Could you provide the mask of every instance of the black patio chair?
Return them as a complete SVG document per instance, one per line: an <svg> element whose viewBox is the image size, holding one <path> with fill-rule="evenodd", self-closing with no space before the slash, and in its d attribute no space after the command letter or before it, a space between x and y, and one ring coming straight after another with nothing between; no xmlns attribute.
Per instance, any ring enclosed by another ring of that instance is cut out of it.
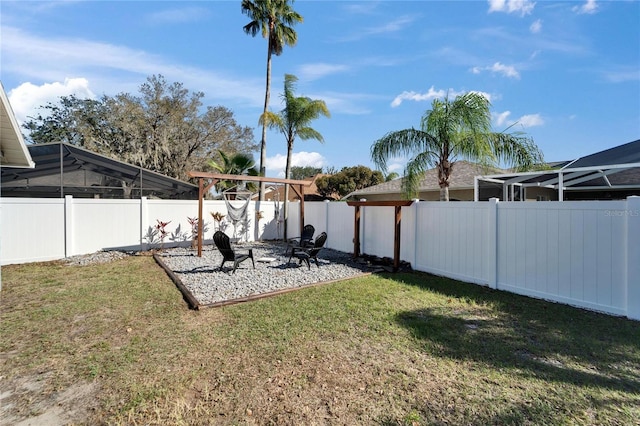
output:
<svg viewBox="0 0 640 426"><path fill-rule="evenodd" d="M319 264L317 256L322 249L326 241L327 237L326 232L322 232L315 240L312 245L305 247L292 247L292 252L288 262L290 262L293 257L299 258L299 263L305 262L310 270L310 259L314 260L319 269Z"/></svg>
<svg viewBox="0 0 640 426"><path fill-rule="evenodd" d="M285 256L290 250L295 247L304 247L309 246L313 244L313 238L315 231L314 225L306 224L303 228L301 236L288 239L287 242L287 248L285 252Z"/></svg>
<svg viewBox="0 0 640 426"><path fill-rule="evenodd" d="M216 231L213 238L216 246L222 255L223 256L223 260L219 268L221 271L225 262L229 261L233 262L233 272L234 274L239 264L245 260L251 258L253 266L255 270L255 263L252 249L242 253L238 252L232 248L229 237L223 231Z"/></svg>

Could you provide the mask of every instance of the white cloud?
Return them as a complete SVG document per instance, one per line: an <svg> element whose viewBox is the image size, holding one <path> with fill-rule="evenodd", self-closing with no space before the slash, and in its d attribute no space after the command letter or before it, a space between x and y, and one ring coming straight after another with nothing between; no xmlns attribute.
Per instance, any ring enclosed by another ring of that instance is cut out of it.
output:
<svg viewBox="0 0 640 426"><path fill-rule="evenodd" d="M497 62L490 66L482 67L475 66L470 71L475 74L479 74L483 71L489 71L495 74L501 74L506 77L511 78L519 79L520 75L514 66L509 65L505 65L499 62Z"/></svg>
<svg viewBox="0 0 640 426"><path fill-rule="evenodd" d="M302 152L293 153L291 160L291 166L307 167L306 166L322 168L326 165L326 159L320 154L316 152L306 152L302 151ZM286 155L278 154L272 157L267 157L266 162L267 176L284 178L286 165Z"/></svg>
<svg viewBox="0 0 640 426"><path fill-rule="evenodd" d="M441 89L436 91L433 85L426 93L420 93L413 91L404 91L399 95L395 97L391 104L391 107L399 107L404 100L421 101L427 101L446 96L447 92Z"/></svg>
<svg viewBox="0 0 640 426"><path fill-rule="evenodd" d="M531 24L529 28L531 33L533 33L535 34L540 32L542 28L542 21L539 19L538 19Z"/></svg>
<svg viewBox="0 0 640 426"><path fill-rule="evenodd" d="M510 111L506 111L501 113L493 113L493 119L495 126L503 128L507 128L515 125L521 127L526 128L531 127L540 126L544 125L544 120L540 114L534 114L524 115L519 118L515 120L509 120L511 113Z"/></svg>
<svg viewBox="0 0 640 426"><path fill-rule="evenodd" d="M579 6L575 6L571 9L576 13L581 14L594 14L596 13L598 9L598 5L596 0L587 0L583 5Z"/></svg>
<svg viewBox="0 0 640 426"><path fill-rule="evenodd" d="M403 158L395 158L390 160L387 165L387 174L392 173L390 172L395 172L401 175L404 170L405 164L406 166L407 159Z"/></svg>
<svg viewBox="0 0 640 426"><path fill-rule="evenodd" d="M544 124L544 120L540 114L531 114L529 115L524 115L518 119L516 124L520 125L526 128L530 127L541 126Z"/></svg>
<svg viewBox="0 0 640 426"><path fill-rule="evenodd" d="M339 73L349 70L349 67L345 65L334 64L320 63L313 63L300 66L297 74L304 80L314 80L319 79L328 75Z"/></svg>
<svg viewBox="0 0 640 426"><path fill-rule="evenodd" d="M508 120L508 118L511 114L511 112L509 111L504 111L506 112L498 113L494 113L494 119L495 125L499 127L503 127L507 124Z"/></svg>
<svg viewBox="0 0 640 426"><path fill-rule="evenodd" d="M532 1L528 0L488 0L489 6L489 13L494 12L516 13L520 13L521 17L532 13L536 3Z"/></svg>
<svg viewBox="0 0 640 426"><path fill-rule="evenodd" d="M495 73L501 74L507 77L519 79L520 75L516 69L512 66L508 66L500 63L501 62L497 62L491 66L490 70Z"/></svg>
<svg viewBox="0 0 640 426"><path fill-rule="evenodd" d="M480 91L458 91L451 89L445 90L443 89L437 90L432 85L426 93L420 93L413 91L405 91L392 100L391 107L399 107L403 101L407 100L418 101L427 101L439 98L443 98L448 97L450 101L454 99L458 96L468 92L480 94L486 98L491 102L492 98L492 95L488 93Z"/></svg>
<svg viewBox="0 0 640 426"><path fill-rule="evenodd" d="M8 96L11 105L17 120L21 124L25 122L28 116L32 115L37 111L38 107L43 106L50 102L56 104L61 96L75 95L79 98L83 99L88 98L95 98L95 94L89 89L89 81L85 78L68 78L63 82L45 83L41 85L35 85L29 82L22 84L16 88L9 91Z"/></svg>

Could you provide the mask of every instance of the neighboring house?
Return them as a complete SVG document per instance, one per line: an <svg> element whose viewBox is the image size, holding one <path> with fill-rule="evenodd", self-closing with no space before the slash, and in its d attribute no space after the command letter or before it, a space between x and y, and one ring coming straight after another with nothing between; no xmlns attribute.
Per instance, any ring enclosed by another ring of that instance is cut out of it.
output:
<svg viewBox="0 0 640 426"><path fill-rule="evenodd" d="M18 124L1 82L0 83L0 165L3 169L7 167L18 168L33 168L35 165L29 153Z"/></svg>
<svg viewBox="0 0 640 426"><path fill-rule="evenodd" d="M491 175L483 174L477 177L475 200L482 201L494 197L502 200L523 201L605 200L624 199L629 196L636 195L640 196L640 139L571 161L548 164L552 169L536 172L495 174Z"/></svg>
<svg viewBox="0 0 640 426"><path fill-rule="evenodd" d="M480 165L466 161L458 161L454 163L453 170L449 182L449 196L451 201L473 201L474 197L474 180L475 176L488 173L497 173L504 172L504 170L493 168L488 170L484 167ZM365 199L369 201L394 200L403 200L402 187L402 178L398 178L393 180L369 187L354 191L346 196L345 199L354 200ZM426 201L438 201L440 198L440 188L438 183L437 170L434 168L425 172L419 186L419 194L418 199Z"/></svg>
<svg viewBox="0 0 640 426"><path fill-rule="evenodd" d="M302 180L311 182L309 186L305 186L304 191L305 191L304 196L305 201L322 201L329 198L324 197L318 193L316 182L319 177L330 176L326 174L317 174L312 177L303 178ZM276 186L268 186L265 191L265 195L264 199L267 201L273 201L275 200L284 201L284 185L278 185ZM299 200L299 196L294 190L290 188L289 193L289 201ZM253 199L258 199L257 194Z"/></svg>
<svg viewBox="0 0 640 426"><path fill-rule="evenodd" d="M47 198L61 198L68 195L78 198L99 198L122 199L145 197L167 199L198 199L198 186L98 154L70 144L58 142L28 145L28 152L37 165L32 169L2 169L1 176L3 196L12 197Z"/></svg>

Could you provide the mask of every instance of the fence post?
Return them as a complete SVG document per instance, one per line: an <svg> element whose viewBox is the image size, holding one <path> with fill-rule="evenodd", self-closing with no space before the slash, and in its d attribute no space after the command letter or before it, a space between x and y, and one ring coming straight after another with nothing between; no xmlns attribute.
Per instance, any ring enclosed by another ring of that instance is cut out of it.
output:
<svg viewBox="0 0 640 426"><path fill-rule="evenodd" d="M65 239L64 243L65 251L65 258L74 255L74 246L73 242L74 232L73 223L74 225L73 210L73 195L65 195L64 214L65 221L64 226L64 231Z"/></svg>
<svg viewBox="0 0 640 426"><path fill-rule="evenodd" d="M414 242L413 253L413 257L412 268L416 270L417 258L418 260L417 254L420 236L418 233L418 222L419 218L418 217L419 212L418 209L418 203L421 201L416 197L412 206L414 214L413 233Z"/></svg>
<svg viewBox="0 0 640 426"><path fill-rule="evenodd" d="M140 250L147 250L148 248L145 242L145 237L147 229L149 225L148 210L148 201L147 197L141 197L140 200Z"/></svg>
<svg viewBox="0 0 640 426"><path fill-rule="evenodd" d="M497 277L498 261L497 257L498 253L497 247L498 233L497 225L498 213L498 198L490 198L488 203L487 226L487 272L488 286L493 289L497 289Z"/></svg>
<svg viewBox="0 0 640 426"><path fill-rule="evenodd" d="M365 223L365 206L362 206L360 212L360 221L359 238L360 242L359 246L360 246L359 254L361 255L366 254L365 241L366 240L365 235L366 228ZM368 201L364 198L363 198L359 200L364 202Z"/></svg>
<svg viewBox="0 0 640 426"><path fill-rule="evenodd" d="M331 238L329 230L329 204L330 200L324 200L325 208L325 232L326 232L328 236L327 241L327 245L325 245L329 248L332 248L330 244Z"/></svg>
<svg viewBox="0 0 640 426"><path fill-rule="evenodd" d="M631 196L627 198L627 206L626 217L627 221L626 246L627 257L626 262L627 310L627 317L636 320L640 320L640 223L640 196Z"/></svg>

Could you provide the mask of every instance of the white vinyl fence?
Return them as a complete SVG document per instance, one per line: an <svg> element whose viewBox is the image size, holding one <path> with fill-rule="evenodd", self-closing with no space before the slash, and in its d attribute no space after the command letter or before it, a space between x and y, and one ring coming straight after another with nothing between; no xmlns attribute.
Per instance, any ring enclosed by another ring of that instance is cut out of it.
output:
<svg viewBox="0 0 640 426"><path fill-rule="evenodd" d="M418 202L402 209L401 258L411 263L414 269L512 292L640 320L640 197L630 197L624 201L562 202ZM146 249L152 241L151 235L158 220L168 222L165 246L188 245L191 239L191 227L187 218L197 217L198 201L67 199L1 199L0 264L8 264L57 259L104 249ZM317 234L324 231L328 234L327 247L353 253L354 208L340 202L305 202L305 223L314 224ZM361 219L361 253L393 257L394 207L363 207ZM283 238L283 225L276 214L274 202L253 202L249 205L247 222L234 227L226 218L222 225L228 234L248 241ZM205 242L209 242L217 226L209 213L218 212L226 214L224 201L205 201L203 211L206 226ZM289 203L288 235L296 237L299 227L299 202Z"/></svg>

